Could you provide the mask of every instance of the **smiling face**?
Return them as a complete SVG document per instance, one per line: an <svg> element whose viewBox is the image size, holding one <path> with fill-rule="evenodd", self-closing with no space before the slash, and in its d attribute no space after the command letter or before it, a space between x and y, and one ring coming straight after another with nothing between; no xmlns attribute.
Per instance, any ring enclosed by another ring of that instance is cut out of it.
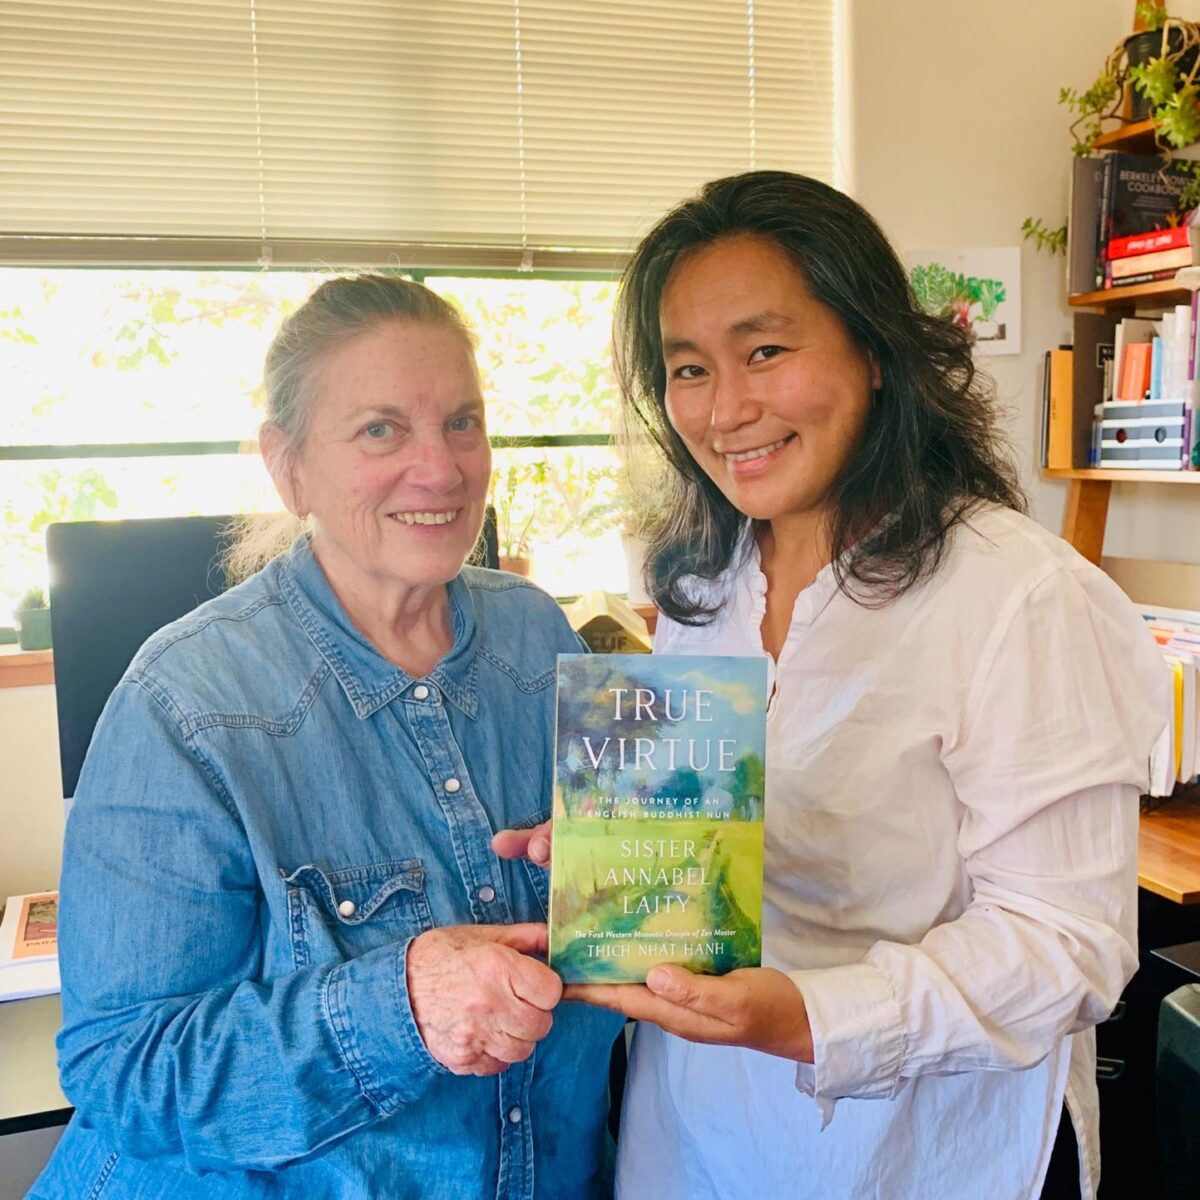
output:
<svg viewBox="0 0 1200 1200"><path fill-rule="evenodd" d="M454 331L421 323L390 321L338 345L321 360L314 378L307 436L296 452L283 458L274 473L290 509L314 517L313 549L335 589L349 589L359 596L444 584L456 575L479 536L491 466L479 377L474 359L463 337Z"/></svg>
<svg viewBox="0 0 1200 1200"><path fill-rule="evenodd" d="M659 309L665 367L667 417L700 467L741 514L779 526L798 522L809 526L826 512L830 490L856 451L879 380L878 368L854 343L834 311L813 296L803 276L775 244L754 235L736 235L691 251L679 260L668 277Z"/></svg>

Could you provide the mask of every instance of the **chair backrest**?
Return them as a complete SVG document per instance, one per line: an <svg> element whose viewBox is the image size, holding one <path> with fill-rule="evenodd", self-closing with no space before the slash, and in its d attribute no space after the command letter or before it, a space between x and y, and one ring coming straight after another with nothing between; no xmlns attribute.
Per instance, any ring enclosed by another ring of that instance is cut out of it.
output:
<svg viewBox="0 0 1200 1200"><path fill-rule="evenodd" d="M229 517L198 517L51 524L46 533L51 582L50 593L60 754L64 797L72 797L95 724L109 695L140 646L152 633L224 590L228 583L219 567L220 533Z"/></svg>
<svg viewBox="0 0 1200 1200"><path fill-rule="evenodd" d="M152 633L223 591L229 584L220 568L221 532L231 519L227 516L194 517L52 524L47 531L58 726L64 797L72 797L96 722L110 694L140 646ZM495 509L488 505L479 541L469 561L496 569L499 564Z"/></svg>
<svg viewBox="0 0 1200 1200"><path fill-rule="evenodd" d="M1160 1157L1165 1197L1195 1196L1200 1174L1200 984L1189 983L1168 994L1162 1001L1159 1016L1155 1080Z"/></svg>

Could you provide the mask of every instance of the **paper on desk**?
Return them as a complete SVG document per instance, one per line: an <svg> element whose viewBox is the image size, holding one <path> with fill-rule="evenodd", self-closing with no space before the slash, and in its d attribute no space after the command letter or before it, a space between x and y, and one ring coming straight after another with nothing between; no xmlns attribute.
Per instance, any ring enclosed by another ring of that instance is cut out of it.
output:
<svg viewBox="0 0 1200 1200"><path fill-rule="evenodd" d="M46 961L12 963L0 968L0 1002L21 999L59 992L61 988L57 958Z"/></svg>
<svg viewBox="0 0 1200 1200"><path fill-rule="evenodd" d="M57 891L8 897L5 903L3 917L0 921L0 1001L26 998L60 991L60 981L57 957Z"/></svg>

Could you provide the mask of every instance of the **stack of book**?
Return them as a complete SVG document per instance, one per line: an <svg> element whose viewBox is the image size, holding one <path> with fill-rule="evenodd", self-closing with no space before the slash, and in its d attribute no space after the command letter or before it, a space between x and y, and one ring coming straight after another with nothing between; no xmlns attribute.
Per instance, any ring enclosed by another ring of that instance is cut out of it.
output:
<svg viewBox="0 0 1200 1200"><path fill-rule="evenodd" d="M1200 775L1200 706L1197 702L1197 671L1200 666L1200 612L1148 606L1138 606L1171 670L1174 683L1170 700L1171 710L1164 732L1152 755L1149 796L1170 796L1176 784L1189 784Z"/></svg>
<svg viewBox="0 0 1200 1200"><path fill-rule="evenodd" d="M1068 227L1068 288L1073 294L1174 278L1179 269L1200 264L1200 230L1192 227L1195 211L1182 208L1182 195L1187 184L1192 181L1195 164L1177 159L1165 164L1160 156L1113 153L1101 158L1075 159L1071 183L1071 197Z"/></svg>
<svg viewBox="0 0 1200 1200"><path fill-rule="evenodd" d="M1043 397L1042 464L1054 469L1092 467L1158 471L1200 468L1200 382L1197 365L1200 348L1200 292L1193 292L1190 303L1173 306L1157 318L1125 317L1107 313L1076 313L1073 347L1047 352Z"/></svg>
<svg viewBox="0 0 1200 1200"><path fill-rule="evenodd" d="M0 1002L58 992L60 987L57 951L57 928L58 892L48 892L10 896L5 903L0 924Z"/></svg>

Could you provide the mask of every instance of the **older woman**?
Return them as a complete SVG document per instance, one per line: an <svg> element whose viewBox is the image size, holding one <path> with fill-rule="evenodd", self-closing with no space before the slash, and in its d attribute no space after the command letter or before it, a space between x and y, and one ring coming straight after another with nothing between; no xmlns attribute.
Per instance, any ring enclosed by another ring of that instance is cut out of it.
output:
<svg viewBox="0 0 1200 1200"><path fill-rule="evenodd" d="M284 325L268 354L262 451L285 504L309 532L248 580L150 638L116 689L97 728L69 820L62 886L61 947L65 1025L58 1047L64 1089L78 1110L33 1195L127 1197L588 1197L608 1191L607 1060L620 1020L576 1004L556 1009L562 985L543 962L546 885L540 869L498 861L489 846L495 829L540 823L549 807L554 656L579 645L553 601L520 578L462 566L480 531L491 462L471 337L455 310L427 289L393 278L365 276L326 282Z"/></svg>
<svg viewBox="0 0 1200 1200"><path fill-rule="evenodd" d="M1096 1193L1098 1149L1093 1025L1108 1015L1136 964L1135 857L1139 785L1167 707L1163 661L1130 605L1111 581L1029 518L963 332L917 309L900 263L874 220L849 198L816 181L779 171L719 179L663 218L633 254L617 304L618 360L625 400L669 463L675 487L651 555L651 589L660 610L655 652L767 656L769 683L763 966L712 979L658 966L643 986L576 986L571 994L639 1018L621 1124L617 1191L628 1200L785 1196L801 1200L1007 1200ZM544 859L545 837L511 833L498 846Z"/></svg>

